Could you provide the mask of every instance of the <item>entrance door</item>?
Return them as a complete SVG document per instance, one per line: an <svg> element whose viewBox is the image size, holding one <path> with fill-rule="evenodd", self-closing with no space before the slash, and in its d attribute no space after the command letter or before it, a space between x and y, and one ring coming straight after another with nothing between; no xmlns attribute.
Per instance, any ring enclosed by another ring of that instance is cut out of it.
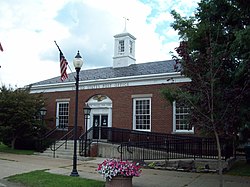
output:
<svg viewBox="0 0 250 187"><path fill-rule="evenodd" d="M93 139L107 139L107 128L104 127L108 127L108 115L106 114L94 114L93 117Z"/></svg>

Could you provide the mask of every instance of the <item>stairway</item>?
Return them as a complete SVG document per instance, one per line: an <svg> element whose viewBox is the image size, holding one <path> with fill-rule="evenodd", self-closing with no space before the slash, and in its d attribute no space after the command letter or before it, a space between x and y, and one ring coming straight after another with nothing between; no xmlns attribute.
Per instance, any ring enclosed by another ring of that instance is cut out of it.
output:
<svg viewBox="0 0 250 187"><path fill-rule="evenodd" d="M66 141L60 141L56 143L55 148L58 150L54 151L56 152L52 151L54 149L54 145L52 145L52 149L51 151L51 147L48 147L44 152L40 153L36 153L37 155L50 157L55 158L73 159L74 147L74 141L72 140L68 140L67 143L67 145L63 144ZM108 158L118 158L120 157L120 153L118 151L118 146L120 146L116 144L112 144L105 142L97 142L99 143L94 142L91 146L93 148L93 152L94 152L96 151L97 152L92 154L96 154L94 157L96 156ZM80 160L85 161L91 159L93 156L86 157L79 155L79 141L77 141L77 159ZM65 148L66 146L66 150Z"/></svg>
<svg viewBox="0 0 250 187"><path fill-rule="evenodd" d="M51 151L54 149L54 145L52 145L52 150L50 146L43 152L42 153L38 153L38 155L51 157L58 158L71 159L73 158L74 148L74 141L72 140L68 140L66 145L64 142L66 141L60 141L55 144L55 147L56 151ZM77 152L78 160L81 160L85 157L79 156L79 142L77 142Z"/></svg>

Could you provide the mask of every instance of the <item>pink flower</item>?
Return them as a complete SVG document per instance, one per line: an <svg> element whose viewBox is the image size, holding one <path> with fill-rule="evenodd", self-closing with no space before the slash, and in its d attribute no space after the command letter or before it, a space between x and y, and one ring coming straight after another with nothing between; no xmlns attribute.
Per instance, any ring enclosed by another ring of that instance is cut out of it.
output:
<svg viewBox="0 0 250 187"><path fill-rule="evenodd" d="M140 163L135 163L127 161L122 161L114 159L106 159L108 160L104 160L101 164L98 164L97 172L98 171L101 175L102 173L103 177L109 180L110 180L115 176L127 176L132 177L134 176L139 177L141 173L141 168L139 164Z"/></svg>

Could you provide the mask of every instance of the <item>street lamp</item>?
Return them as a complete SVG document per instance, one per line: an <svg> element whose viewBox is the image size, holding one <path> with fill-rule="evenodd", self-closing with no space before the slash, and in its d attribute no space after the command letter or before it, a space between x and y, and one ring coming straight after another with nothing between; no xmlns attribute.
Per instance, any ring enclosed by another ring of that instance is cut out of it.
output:
<svg viewBox="0 0 250 187"><path fill-rule="evenodd" d="M42 122L42 127L44 124L44 118L47 112L47 109L44 107L42 107L42 109L41 107L39 111ZM43 150L43 141L40 133L39 136L39 140L38 147L39 145L38 149L40 150L41 153Z"/></svg>
<svg viewBox="0 0 250 187"><path fill-rule="evenodd" d="M40 115L42 119L42 126L44 123L44 116L46 115L47 111L48 110L44 107L43 107L39 110L40 114Z"/></svg>
<svg viewBox="0 0 250 187"><path fill-rule="evenodd" d="M44 107L43 106L40 110L40 114L41 116L45 116L47 111L48 110Z"/></svg>
<svg viewBox="0 0 250 187"><path fill-rule="evenodd" d="M81 68L83 64L83 60L81 56L80 55L79 50L73 61L74 66L76 71L76 78L75 76L76 84L76 88L75 105L75 112L74 135L74 146L73 163L73 168L71 173L70 176L75 176L75 177L79 176L77 169L77 127L78 109L78 101L79 83L79 73Z"/></svg>
<svg viewBox="0 0 250 187"><path fill-rule="evenodd" d="M86 103L83 109L84 110L85 124L85 148L84 155L86 158L87 154L87 123L89 115L90 115L91 109L87 103Z"/></svg>

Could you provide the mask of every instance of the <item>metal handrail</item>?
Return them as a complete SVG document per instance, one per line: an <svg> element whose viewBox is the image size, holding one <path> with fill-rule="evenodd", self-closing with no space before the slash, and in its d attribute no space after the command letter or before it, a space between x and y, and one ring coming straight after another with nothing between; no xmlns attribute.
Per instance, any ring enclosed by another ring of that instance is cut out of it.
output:
<svg viewBox="0 0 250 187"><path fill-rule="evenodd" d="M54 133L58 128L59 127L56 127L54 128L48 132L47 132L43 138L44 139L48 138L48 137Z"/></svg>
<svg viewBox="0 0 250 187"><path fill-rule="evenodd" d="M80 136L80 143L79 152L81 156L85 148L84 146L84 142L87 138L88 147L87 145L86 149L90 147L91 143L93 143L94 133L95 128L98 132L101 128L105 135L105 142L109 142L113 144L120 144L117 149L120 154L122 159L122 154L126 154L128 153L132 155L136 149L142 149L144 150L143 154L151 152L147 150L155 151L159 153L166 152L163 154L166 158L170 159L176 155L180 156L180 153L186 157L199 158L213 158L216 154L216 146L214 138L202 137L196 137L184 135L179 135L159 133L149 132L144 132L127 129L123 129L110 127L92 127L85 133ZM221 139L222 147L228 143L223 138ZM182 152L186 152L185 156ZM223 156L227 157L223 152ZM98 140L99 143L103 140Z"/></svg>
<svg viewBox="0 0 250 187"><path fill-rule="evenodd" d="M93 131L93 127L91 127L91 128L87 130L87 132L82 133L79 137L79 155L82 156L83 156L83 153L85 149L89 148L93 141L93 139L91 138L86 138L86 136ZM86 140L87 140L88 144L87 142L87 147L83 148L85 147L83 145ZM88 149L89 151L91 150L89 149Z"/></svg>
<svg viewBox="0 0 250 187"><path fill-rule="evenodd" d="M118 150L121 155L121 159L135 159L134 156L138 159L143 160L159 160L164 159L166 160L171 159L190 158L197 159L195 158L208 159L217 159L217 152L216 143L213 139L209 138L203 138L201 139L178 139L180 140L175 139L162 141L158 141L132 142L134 143L129 142L125 142L121 143ZM222 150L222 158L226 160L226 159L234 156L232 150L229 146L227 149ZM228 142L221 138L221 145L225 146Z"/></svg>
<svg viewBox="0 0 250 187"><path fill-rule="evenodd" d="M45 139L49 139L47 138L49 137L57 131L58 127L56 127L52 129L47 132L43 137L39 138L39 147L38 148L40 152L44 151L44 146L46 146L44 143Z"/></svg>
<svg viewBox="0 0 250 187"><path fill-rule="evenodd" d="M87 130L87 132L82 133L79 137L79 139L84 139L82 138L86 135L84 134L87 134L92 131L93 131L93 127L91 127L91 128Z"/></svg>
<svg viewBox="0 0 250 187"><path fill-rule="evenodd" d="M53 146L54 147L50 146L51 151L53 151L53 156L55 159L55 154L56 150L57 150L65 144L65 149L67 149L67 144L68 140L72 138L74 135L72 132L75 130L73 129L75 128L72 129L69 131L59 139L58 139L53 142ZM56 147L55 145L62 140L63 140L65 139L65 141L63 141L60 145ZM73 134L72 135L68 137L69 133L70 135L71 133Z"/></svg>

